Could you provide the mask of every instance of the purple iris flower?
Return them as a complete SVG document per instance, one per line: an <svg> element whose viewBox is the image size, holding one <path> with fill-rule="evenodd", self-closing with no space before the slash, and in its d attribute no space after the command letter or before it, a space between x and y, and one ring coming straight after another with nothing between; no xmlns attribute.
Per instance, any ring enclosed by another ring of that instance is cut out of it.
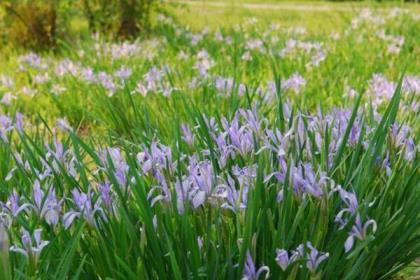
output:
<svg viewBox="0 0 420 280"><path fill-rule="evenodd" d="M108 210L112 210L113 206L113 194L111 190L111 185L108 180L103 183L99 184L99 191L102 202Z"/></svg>
<svg viewBox="0 0 420 280"><path fill-rule="evenodd" d="M170 172L173 172L175 168L175 164L172 161L172 152L170 148L164 145L160 144L156 142L152 142L150 149L144 149L144 151L137 154L137 160L142 169L143 173L149 173L153 174L157 170L164 169L168 168Z"/></svg>
<svg viewBox="0 0 420 280"><path fill-rule="evenodd" d="M355 215L358 207L358 201L356 196L354 193L348 192L341 188L339 188L339 193L341 200L345 203L346 207L347 208L343 208L336 216L334 220L340 224L340 228L343 228L348 222L348 220L343 218L344 214L347 213L351 215L351 216Z"/></svg>
<svg viewBox="0 0 420 280"><path fill-rule="evenodd" d="M229 209L234 212L236 212L239 210L245 209L247 205L248 190L248 186L246 186L238 190L237 190L235 186L235 181L229 175L227 181L223 183L218 185L215 189L213 196L218 198L222 200L223 202L221 206L222 208Z"/></svg>
<svg viewBox="0 0 420 280"><path fill-rule="evenodd" d="M352 228L346 241L344 246L345 248L345 252L349 252L352 248L354 244L355 238L356 238L362 241L366 239L367 238L369 226L373 227L372 228L372 233L376 233L377 226L376 221L375 221L371 219L367 221L364 225L362 224L360 215L358 214L356 217L355 223Z"/></svg>
<svg viewBox="0 0 420 280"><path fill-rule="evenodd" d="M101 151L99 155L102 161L102 163L105 167L109 168L108 156L114 168L113 172L119 186L124 187L125 187L127 183L127 179L126 177L129 170L129 166L123 156L120 149L118 148L114 148L110 147L103 151Z"/></svg>
<svg viewBox="0 0 420 280"><path fill-rule="evenodd" d="M40 218L45 218L46 222L50 225L57 225L61 211L61 205L62 201L58 201L56 197L54 188L50 188L47 197L41 189L39 180L36 180L33 187L33 197L34 203L32 207Z"/></svg>
<svg viewBox="0 0 420 280"><path fill-rule="evenodd" d="M195 157L191 157L190 162L188 168L188 176L183 176L181 180L177 180L175 187L177 198L177 204L179 213L183 213L184 207L185 202L189 201L195 209L204 204L207 198L212 192L215 185L215 176L212 165L209 161L205 161L197 162Z"/></svg>
<svg viewBox="0 0 420 280"><path fill-rule="evenodd" d="M3 140L4 142L8 142L7 134L13 129L12 119L5 115L0 115L0 136Z"/></svg>
<svg viewBox="0 0 420 280"><path fill-rule="evenodd" d="M313 274L317 270L318 266L329 257L329 254L320 252L315 248L314 248L310 242L309 243L308 241L307 246L310 250L310 251L307 255L307 267Z"/></svg>
<svg viewBox="0 0 420 280"><path fill-rule="evenodd" d="M29 203L25 203L21 205L19 205L19 196L15 189L13 189L12 193L6 203L1 203L2 208L8 212L13 218L18 216L21 212L26 211L30 206L30 204Z"/></svg>
<svg viewBox="0 0 420 280"><path fill-rule="evenodd" d="M249 251L247 251L246 258L246 260L244 268L244 273L242 279L245 280L258 280L265 272L265 278L266 280L269 276L269 270L268 266L261 266L258 270L255 266L253 259Z"/></svg>
<svg viewBox="0 0 420 280"><path fill-rule="evenodd" d="M77 189L73 189L72 193L73 199L73 203L77 208L69 211L63 215L63 222L66 229L70 227L73 222L75 218L83 217L90 226L95 226L95 214L98 212L103 215L104 219L103 209L100 206L101 201L99 200L93 205L91 197L92 195L90 191L86 193L79 192Z"/></svg>
<svg viewBox="0 0 420 280"><path fill-rule="evenodd" d="M42 240L41 237L41 229L37 229L35 230L33 236L33 240L32 238L28 231L27 231L23 229L22 232L21 243L22 241L22 247L21 247L14 245L10 247L10 251L19 253L23 255L36 263L42 251L49 243L49 241ZM34 238L35 244L33 241Z"/></svg>
<svg viewBox="0 0 420 280"><path fill-rule="evenodd" d="M288 266L292 263L288 253L286 250L282 249L276 249L276 257L275 259L277 263L281 268L284 272L286 270Z"/></svg>
<svg viewBox="0 0 420 280"><path fill-rule="evenodd" d="M155 175L154 177L158 180L158 185L152 187L150 190L148 195L148 199L151 199L151 205L153 206L156 202L161 201L170 202L171 200L171 193L169 187L165 178L161 172L160 170L156 170ZM154 194L158 189L161 193L153 197Z"/></svg>
<svg viewBox="0 0 420 280"><path fill-rule="evenodd" d="M186 124L182 124L181 127L182 135L182 139L190 146L194 144L195 139L194 135L191 130L189 126Z"/></svg>
<svg viewBox="0 0 420 280"><path fill-rule="evenodd" d="M323 196L325 192L326 182L327 184L328 179L325 172L319 172L318 177L309 163L304 164L300 164L296 167L293 167L291 172L292 180L295 192L299 194L302 193L307 193L312 195L315 197L319 198Z"/></svg>

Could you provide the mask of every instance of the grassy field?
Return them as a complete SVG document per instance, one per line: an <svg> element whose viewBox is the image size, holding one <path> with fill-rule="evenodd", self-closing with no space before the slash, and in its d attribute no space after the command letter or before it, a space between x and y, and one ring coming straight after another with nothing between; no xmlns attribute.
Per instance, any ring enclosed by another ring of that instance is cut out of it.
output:
<svg viewBox="0 0 420 280"><path fill-rule="evenodd" d="M110 42L98 36L84 36L78 42L62 42L58 51L35 53L10 45L0 48L0 279L265 279L381 279L416 277L420 246L420 179L418 154L420 77L420 10L418 5L354 3L237 1L218 2L184 1L166 6L168 14L156 16L154 35L130 42ZM85 22L74 21L74 32L84 32Z"/></svg>

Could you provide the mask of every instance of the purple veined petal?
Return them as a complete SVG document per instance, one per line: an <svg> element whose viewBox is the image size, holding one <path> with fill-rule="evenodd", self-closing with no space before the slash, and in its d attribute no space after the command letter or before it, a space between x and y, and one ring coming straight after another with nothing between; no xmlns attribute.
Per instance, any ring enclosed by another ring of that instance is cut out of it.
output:
<svg viewBox="0 0 420 280"><path fill-rule="evenodd" d="M42 229L37 229L35 230L33 235L37 246L41 243L41 237Z"/></svg>
<svg viewBox="0 0 420 280"><path fill-rule="evenodd" d="M147 160L143 163L142 167L143 173L148 173L153 167L153 162L151 160Z"/></svg>
<svg viewBox="0 0 420 280"><path fill-rule="evenodd" d="M344 246L346 254L348 252L352 249L354 242L354 236L350 235L346 240Z"/></svg>
<svg viewBox="0 0 420 280"><path fill-rule="evenodd" d="M255 279L255 265L253 261L252 257L248 249L246 256L246 260L244 268L244 275L242 279L253 280Z"/></svg>
<svg viewBox="0 0 420 280"><path fill-rule="evenodd" d="M289 264L289 256L287 251L283 249L277 249L276 252L276 257L275 259L277 263L281 268L284 272L286 270Z"/></svg>
<svg viewBox="0 0 420 280"><path fill-rule="evenodd" d="M194 141L194 136L190 128L187 124L183 124L181 125L181 129L183 136L182 134L182 139L189 145L193 145Z"/></svg>
<svg viewBox="0 0 420 280"><path fill-rule="evenodd" d="M213 196L220 198L227 198L228 196L228 186L224 184L219 184L215 189L213 193Z"/></svg>
<svg viewBox="0 0 420 280"><path fill-rule="evenodd" d="M200 191L197 192L192 199L192 203L194 208L198 208L200 205L204 204L206 197L206 192L200 190Z"/></svg>
<svg viewBox="0 0 420 280"><path fill-rule="evenodd" d="M310 250L307 261L307 268L313 273L315 273L316 270L320 264L322 262L328 258L329 256L329 254L327 253L323 253L319 252L315 247L314 248L310 242L307 242L307 246Z"/></svg>
<svg viewBox="0 0 420 280"><path fill-rule="evenodd" d="M53 209L50 209L46 211L44 216L47 223L47 224L52 225L56 225L58 223L59 219L59 212Z"/></svg>
<svg viewBox="0 0 420 280"><path fill-rule="evenodd" d="M33 195L34 201L38 209L41 209L42 203L43 197L44 199L44 194L42 190L41 189L39 180L35 180L33 187Z"/></svg>
<svg viewBox="0 0 420 280"><path fill-rule="evenodd" d="M29 250L32 246L32 242L29 232L24 229L22 231L22 235L21 240L22 238L22 244L25 249Z"/></svg>
<svg viewBox="0 0 420 280"><path fill-rule="evenodd" d="M80 217L81 213L80 212L70 211L63 215L63 220L64 228L67 229L70 227L74 220L76 218Z"/></svg>

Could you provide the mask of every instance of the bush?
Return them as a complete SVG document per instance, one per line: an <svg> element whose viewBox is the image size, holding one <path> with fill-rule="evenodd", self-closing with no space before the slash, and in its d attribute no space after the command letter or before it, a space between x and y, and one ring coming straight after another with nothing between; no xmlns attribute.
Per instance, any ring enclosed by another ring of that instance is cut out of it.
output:
<svg viewBox="0 0 420 280"><path fill-rule="evenodd" d="M154 0L112 0L108 1L100 0L83 0L82 3L83 11L88 21L90 31L94 33L98 32L113 37L118 37L123 39L136 37L142 32L150 29L150 16L153 5L158 1Z"/></svg>
<svg viewBox="0 0 420 280"><path fill-rule="evenodd" d="M33 1L29 0L17 1L19 0L7 0L0 6L4 12L3 18L4 31L3 35L5 40L15 45L37 49L48 49L55 48L58 42L63 39L66 39L71 30L68 23L73 19L82 17L82 21L87 22L89 33L99 33L113 39L119 38L124 39L136 38L139 34L150 31L150 17L153 7L155 7L158 1L154 0L80 0L76 1L58 0Z"/></svg>
<svg viewBox="0 0 420 280"><path fill-rule="evenodd" d="M45 1L17 1L9 0L2 4L5 11L4 21L5 23L5 35L8 41L27 47L38 48L50 48L56 46L57 18L57 5L58 1L51 0Z"/></svg>

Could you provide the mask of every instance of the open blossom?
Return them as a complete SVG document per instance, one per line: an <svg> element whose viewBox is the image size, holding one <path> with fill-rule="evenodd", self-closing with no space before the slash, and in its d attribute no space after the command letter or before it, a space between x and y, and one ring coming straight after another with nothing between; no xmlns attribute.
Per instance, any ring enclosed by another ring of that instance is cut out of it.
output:
<svg viewBox="0 0 420 280"><path fill-rule="evenodd" d="M92 226L96 226L95 217L96 213L103 214L103 210L100 206L101 201L99 200L93 205L91 190L86 193L80 192L76 189L73 189L72 193L73 199L73 203L76 207L63 215L63 224L66 229L70 227L74 220L74 219L78 218L83 217L88 224Z"/></svg>
<svg viewBox="0 0 420 280"><path fill-rule="evenodd" d="M5 93L2 97L0 101L1 103L8 106L11 105L12 101L16 99L17 99L17 97L11 93L10 92L6 92L8 93Z"/></svg>
<svg viewBox="0 0 420 280"><path fill-rule="evenodd" d="M117 89L117 86L114 81L112 76L111 75L103 71L98 73L97 78L100 85L108 92L108 96L112 97L115 93Z"/></svg>
<svg viewBox="0 0 420 280"><path fill-rule="evenodd" d="M281 86L283 90L291 90L295 92L296 93L300 93L302 89L306 84L306 80L300 75L297 73L295 73L287 79L283 81L282 82Z"/></svg>
<svg viewBox="0 0 420 280"><path fill-rule="evenodd" d="M391 99L396 89L396 84L393 82L388 81L382 74L374 74L369 82L369 85L367 90L367 94L371 97L373 101L373 105L377 106Z"/></svg>
<svg viewBox="0 0 420 280"><path fill-rule="evenodd" d="M246 208L247 206L248 194L249 186L245 185L238 190L236 187L235 182L233 178L229 176L226 182L219 184L215 189L212 195L222 200L221 208L229 209L234 212L237 212Z"/></svg>
<svg viewBox="0 0 420 280"><path fill-rule="evenodd" d="M124 80L128 78L132 75L132 69L125 66L121 66L120 69L117 70L114 75L118 78L122 80Z"/></svg>
<svg viewBox="0 0 420 280"><path fill-rule="evenodd" d="M83 69L82 68L81 78L87 82L92 83L96 82L96 76L92 68L88 67Z"/></svg>
<svg viewBox="0 0 420 280"><path fill-rule="evenodd" d="M319 265L329 257L329 253L324 253L320 252L314 247L312 245L309 241L307 244L307 246L310 250L310 251L307 255L307 268L313 273L315 273Z"/></svg>
<svg viewBox="0 0 420 280"><path fill-rule="evenodd" d="M355 222L355 224L353 225L348 237L345 242L345 252L349 252L352 248L354 244L355 238L356 238L362 241L366 239L368 235L368 230L370 225L372 228L372 233L376 233L377 226L376 221L375 221L371 219L369 220L363 225L359 214L357 214Z"/></svg>
<svg viewBox="0 0 420 280"><path fill-rule="evenodd" d="M402 86L402 90L407 93L412 94L420 95L420 76L419 76L408 75L403 78Z"/></svg>
<svg viewBox="0 0 420 280"><path fill-rule="evenodd" d="M27 210L30 206L30 204L26 203L20 205L19 200L19 196L15 189L14 189L7 202L2 204L3 211L9 212L12 217L17 217L19 214L20 213Z"/></svg>
<svg viewBox="0 0 420 280"><path fill-rule="evenodd" d="M360 214L357 212L359 205L355 194L344 190L342 188L338 188L339 194L341 199L344 203L347 206L341 210L336 216L335 221L340 224L340 229L344 228L348 223L351 217L354 217L355 217L355 222L351 229L348 237L344 245L346 253L351 250L354 244L356 238L360 240L364 240L367 238L369 226L372 226L372 230L373 234L376 231L377 225L373 219L368 220L363 226ZM345 218L343 214L347 214L350 216L349 218Z"/></svg>
<svg viewBox="0 0 420 280"><path fill-rule="evenodd" d="M406 125L399 126L396 124L392 124L391 127L390 136L392 145L393 145L398 148L402 151L404 152L404 158L408 161L412 161L415 157L417 150L417 148L412 137L410 137L410 132L411 128Z"/></svg>
<svg viewBox="0 0 420 280"><path fill-rule="evenodd" d="M190 128L187 124L183 124L181 125L182 139L189 145L193 145L195 140L194 134L192 132Z"/></svg>
<svg viewBox="0 0 420 280"><path fill-rule="evenodd" d="M157 142L151 142L150 148L146 148L141 152L137 154L137 160L144 174L148 173L153 174L157 170L169 167L169 171L173 171L174 167L174 163L172 161L172 151L170 147L164 145Z"/></svg>
<svg viewBox="0 0 420 280"><path fill-rule="evenodd" d="M112 210L113 206L113 193L111 190L111 185L107 180L106 182L99 184L99 190L101 202L103 203L108 210Z"/></svg>
<svg viewBox="0 0 420 280"><path fill-rule="evenodd" d="M34 203L31 205L40 218L44 218L47 223L51 225L55 225L58 223L61 210L61 205L62 201L58 201L55 194L55 189L51 187L46 197L40 186L40 181L36 180L33 187L33 199Z"/></svg>
<svg viewBox="0 0 420 280"><path fill-rule="evenodd" d="M340 211L336 216L335 221L339 223L340 224L340 228L342 228L347 224L348 220L343 218L345 213L349 214L350 216L355 215L358 208L358 203L356 195L354 193L348 192L341 188L338 189L341 200L345 203L346 207L341 209Z"/></svg>
<svg viewBox="0 0 420 280"><path fill-rule="evenodd" d="M194 65L194 68L197 69L199 73L202 78L206 78L208 74L208 71L214 66L214 62L206 50L203 49L199 51L196 57L196 61Z"/></svg>
<svg viewBox="0 0 420 280"><path fill-rule="evenodd" d="M212 165L209 161L204 161L198 162L194 159L191 159L189 163L188 170L188 174L183 176L180 181L178 178L175 185L175 189L177 198L177 207L179 213L184 213L185 203L190 202L193 208L197 208L204 204L207 198L212 192L215 185L214 177L215 177Z"/></svg>
<svg viewBox="0 0 420 280"><path fill-rule="evenodd" d="M320 252L313 246L311 242L307 242L305 246L301 243L294 251L293 249L290 255L289 255L288 251L284 249L277 249L276 252L276 259L275 259L277 263L282 269L284 272L288 267L288 266L299 260L303 259L306 260L306 267L313 273L315 273L320 264L326 260L329 256L329 253ZM307 252L305 256L305 247L308 252Z"/></svg>
<svg viewBox="0 0 420 280"><path fill-rule="evenodd" d="M41 234L42 230L40 229L36 229L33 234L33 239L31 236L29 232L24 229L22 229L22 234L21 241L22 245L21 247L14 245L10 247L10 251L14 252L19 253L30 259L36 263L42 251L49 243L49 241L42 240L41 238Z"/></svg>
<svg viewBox="0 0 420 280"><path fill-rule="evenodd" d="M129 166L119 148L109 147L107 149L103 150L99 153L100 158L104 167L110 169L115 177L120 187L125 187L127 183L127 174L129 170Z"/></svg>

